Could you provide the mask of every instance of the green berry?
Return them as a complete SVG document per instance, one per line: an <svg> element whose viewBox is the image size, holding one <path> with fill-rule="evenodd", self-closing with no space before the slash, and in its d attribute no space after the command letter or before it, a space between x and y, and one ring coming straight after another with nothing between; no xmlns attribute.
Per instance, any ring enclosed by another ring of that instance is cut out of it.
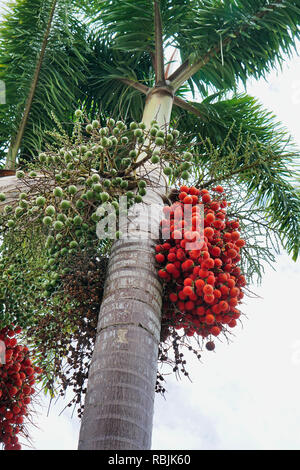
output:
<svg viewBox="0 0 300 470"><path fill-rule="evenodd" d="M146 181L142 180L140 180L138 184L139 188L146 188L147 184L146 185Z"/></svg>
<svg viewBox="0 0 300 470"><path fill-rule="evenodd" d="M50 205L45 209L45 211L46 215L50 216L54 216L56 211L54 206Z"/></svg>
<svg viewBox="0 0 300 470"><path fill-rule="evenodd" d="M4 193L0 193L0 201L2 202L6 200L6 197Z"/></svg>
<svg viewBox="0 0 300 470"><path fill-rule="evenodd" d="M96 129L100 127L100 124L98 120L93 120L92 122L92 126L95 130Z"/></svg>
<svg viewBox="0 0 300 470"><path fill-rule="evenodd" d="M80 118L82 115L83 114L81 110L79 109L77 109L74 114L75 114L75 115L76 118Z"/></svg>
<svg viewBox="0 0 300 470"><path fill-rule="evenodd" d="M43 219L43 224L46 226L50 226L52 223L52 218L49 216L45 216Z"/></svg>
<svg viewBox="0 0 300 470"><path fill-rule="evenodd" d="M184 180L188 180L189 178L189 173L187 171L183 171L181 175L181 178Z"/></svg>
<svg viewBox="0 0 300 470"><path fill-rule="evenodd" d="M152 155L151 159L151 163L155 164L159 163L160 160L159 156L156 155Z"/></svg>
<svg viewBox="0 0 300 470"><path fill-rule="evenodd" d="M77 193L77 187L74 185L70 185L68 188L68 190L69 194L74 195Z"/></svg>
<svg viewBox="0 0 300 470"><path fill-rule="evenodd" d="M164 139L160 137L156 137L155 142L156 145L161 146L164 144Z"/></svg>
<svg viewBox="0 0 300 470"><path fill-rule="evenodd" d="M22 171L20 170L16 172L16 177L19 178L23 178L25 175L26 174Z"/></svg>
<svg viewBox="0 0 300 470"><path fill-rule="evenodd" d="M69 245L71 249L79 247L78 246L78 242L74 240L72 240L69 244Z"/></svg>
<svg viewBox="0 0 300 470"><path fill-rule="evenodd" d="M83 220L81 216L77 215L73 218L73 222L75 226L76 225L77 226L82 224Z"/></svg>
<svg viewBox="0 0 300 470"><path fill-rule="evenodd" d="M63 191L61 187L57 187L53 189L53 192L54 196L58 197L62 197L63 195Z"/></svg>
<svg viewBox="0 0 300 470"><path fill-rule="evenodd" d="M143 199L142 196L138 195L136 195L134 199L135 202L137 203L141 203Z"/></svg>
<svg viewBox="0 0 300 470"><path fill-rule="evenodd" d="M99 175L95 173L96 174L93 174L91 178L92 180L92 182L97 183L99 182L101 178L100 177Z"/></svg>
<svg viewBox="0 0 300 470"><path fill-rule="evenodd" d="M131 122L129 126L130 130L134 130L138 128L138 124L135 122Z"/></svg>
<svg viewBox="0 0 300 470"><path fill-rule="evenodd" d="M101 200L103 203L107 201L108 201L109 197L110 197L108 193L106 192L104 192L100 194Z"/></svg>
<svg viewBox="0 0 300 470"><path fill-rule="evenodd" d="M64 227L64 223L62 221L56 220L53 224L53 226L54 230L59 231L63 229Z"/></svg>
<svg viewBox="0 0 300 470"><path fill-rule="evenodd" d="M7 222L7 226L10 228L13 228L15 225L15 221L11 219L10 218Z"/></svg>
<svg viewBox="0 0 300 470"><path fill-rule="evenodd" d="M142 129L138 128L134 130L134 135L135 137L139 137L143 136L143 132Z"/></svg>
<svg viewBox="0 0 300 470"><path fill-rule="evenodd" d="M85 129L86 129L86 132L91 133L93 130L93 126L90 124L88 124Z"/></svg>
<svg viewBox="0 0 300 470"><path fill-rule="evenodd" d="M30 171L32 172L29 172L29 177L31 178L35 178L37 175L38 174L34 171Z"/></svg>
<svg viewBox="0 0 300 470"><path fill-rule="evenodd" d="M71 205L70 201L66 200L62 200L60 204L61 208L64 210L66 210L70 208L71 206Z"/></svg>
<svg viewBox="0 0 300 470"><path fill-rule="evenodd" d="M58 220L64 223L67 219L66 215L62 213L59 213L57 216L57 220Z"/></svg>
<svg viewBox="0 0 300 470"><path fill-rule="evenodd" d="M170 176L172 173L172 171L170 167L166 167L163 169L163 173L168 176Z"/></svg>

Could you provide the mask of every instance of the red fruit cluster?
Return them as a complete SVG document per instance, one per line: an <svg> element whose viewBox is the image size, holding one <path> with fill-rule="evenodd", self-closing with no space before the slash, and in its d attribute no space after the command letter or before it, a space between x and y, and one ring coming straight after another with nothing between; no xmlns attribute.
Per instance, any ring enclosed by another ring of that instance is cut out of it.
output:
<svg viewBox="0 0 300 470"><path fill-rule="evenodd" d="M245 278L238 266L240 259L240 249L245 245L245 241L239 237L239 220L229 220L226 209L227 203L222 186L213 187L214 196L205 189L200 190L193 187L181 186L178 200L173 205L164 207L164 214L168 216L161 221L162 231L162 238L167 241L156 246L156 260L160 266L158 274L165 284L165 296L163 308L163 324L172 326L178 329L183 328L186 335L191 336L197 334L205 338L218 335L229 327L234 328L241 313L237 307L244 295L242 289L246 284ZM187 249L187 244L193 241L201 240L199 219L201 215L200 204L203 204L204 214L204 236L202 240L201 249ZM185 204L192 205L190 215L187 219L184 209ZM213 344L210 340L208 349L213 349ZM170 234L167 240L165 234Z"/></svg>
<svg viewBox="0 0 300 470"><path fill-rule="evenodd" d="M21 332L21 328L11 325L0 330L0 345L1 349L0 362L0 444L2 443L5 450L20 450L21 446L19 442L18 435L24 430L24 419L28 414L28 406L31 401L31 396L35 391L34 386L36 375L42 372L40 368L33 365L29 357L29 351L26 346L18 345L15 335ZM4 354L5 358L4 364L1 364L1 359Z"/></svg>

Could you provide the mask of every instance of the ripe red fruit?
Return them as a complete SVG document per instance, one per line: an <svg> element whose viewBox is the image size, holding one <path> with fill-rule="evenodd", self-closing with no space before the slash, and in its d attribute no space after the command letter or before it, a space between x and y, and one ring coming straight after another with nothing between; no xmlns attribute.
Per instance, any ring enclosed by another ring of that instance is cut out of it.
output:
<svg viewBox="0 0 300 470"><path fill-rule="evenodd" d="M161 253L157 254L155 257L157 262L159 263L163 263L165 260L165 256Z"/></svg>

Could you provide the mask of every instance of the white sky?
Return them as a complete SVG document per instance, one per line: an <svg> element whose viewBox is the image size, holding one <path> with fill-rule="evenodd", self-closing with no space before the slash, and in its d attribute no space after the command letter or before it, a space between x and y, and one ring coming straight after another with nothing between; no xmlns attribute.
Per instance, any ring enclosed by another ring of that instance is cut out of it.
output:
<svg viewBox="0 0 300 470"><path fill-rule="evenodd" d="M243 309L249 319L243 321L243 329L239 326L232 331L237 335L230 345L218 343L214 353L204 351L201 364L187 354L188 366L193 383L184 378L179 382L171 375L167 380L166 400L156 395L152 449L300 449L300 313L298 296L300 267L284 253L278 257L275 272L268 268L261 286L251 288L263 298L247 300ZM269 74L267 81L251 82L248 87L248 93L259 98L266 108L270 109L287 128L300 146L300 59L296 56L285 64L282 72ZM48 402L44 400L45 406L38 409L40 416L35 420L39 429L31 429L35 449L77 449L79 422L75 415L71 420L69 410L58 416L64 405L61 399L46 417ZM0 0L0 9L5 2Z"/></svg>

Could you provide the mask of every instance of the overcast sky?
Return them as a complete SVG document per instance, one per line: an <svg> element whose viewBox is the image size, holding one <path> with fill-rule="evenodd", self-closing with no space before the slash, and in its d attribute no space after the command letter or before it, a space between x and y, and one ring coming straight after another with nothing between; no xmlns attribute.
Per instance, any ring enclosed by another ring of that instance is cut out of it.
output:
<svg viewBox="0 0 300 470"><path fill-rule="evenodd" d="M204 351L201 364L188 356L189 369L193 384L184 378L179 382L171 375L167 380L166 400L160 396L156 396L152 449L300 449L300 314L298 294L300 267L283 253L277 257L276 272L267 267L262 286L252 288L262 298L246 300L243 309L249 319L243 321L243 329L240 325L233 330L236 336L230 345L218 342L215 352ZM287 61L281 72L269 74L267 81L250 82L246 91L261 101L265 107L272 111L291 133L300 147L300 59L295 55L292 60ZM31 429L35 449L77 449L79 422L75 416L71 420L69 410L58 416L64 405L60 399L47 418L47 400L43 408L37 408L40 414L36 421L38 429ZM5 2L0 0L0 8Z"/></svg>

